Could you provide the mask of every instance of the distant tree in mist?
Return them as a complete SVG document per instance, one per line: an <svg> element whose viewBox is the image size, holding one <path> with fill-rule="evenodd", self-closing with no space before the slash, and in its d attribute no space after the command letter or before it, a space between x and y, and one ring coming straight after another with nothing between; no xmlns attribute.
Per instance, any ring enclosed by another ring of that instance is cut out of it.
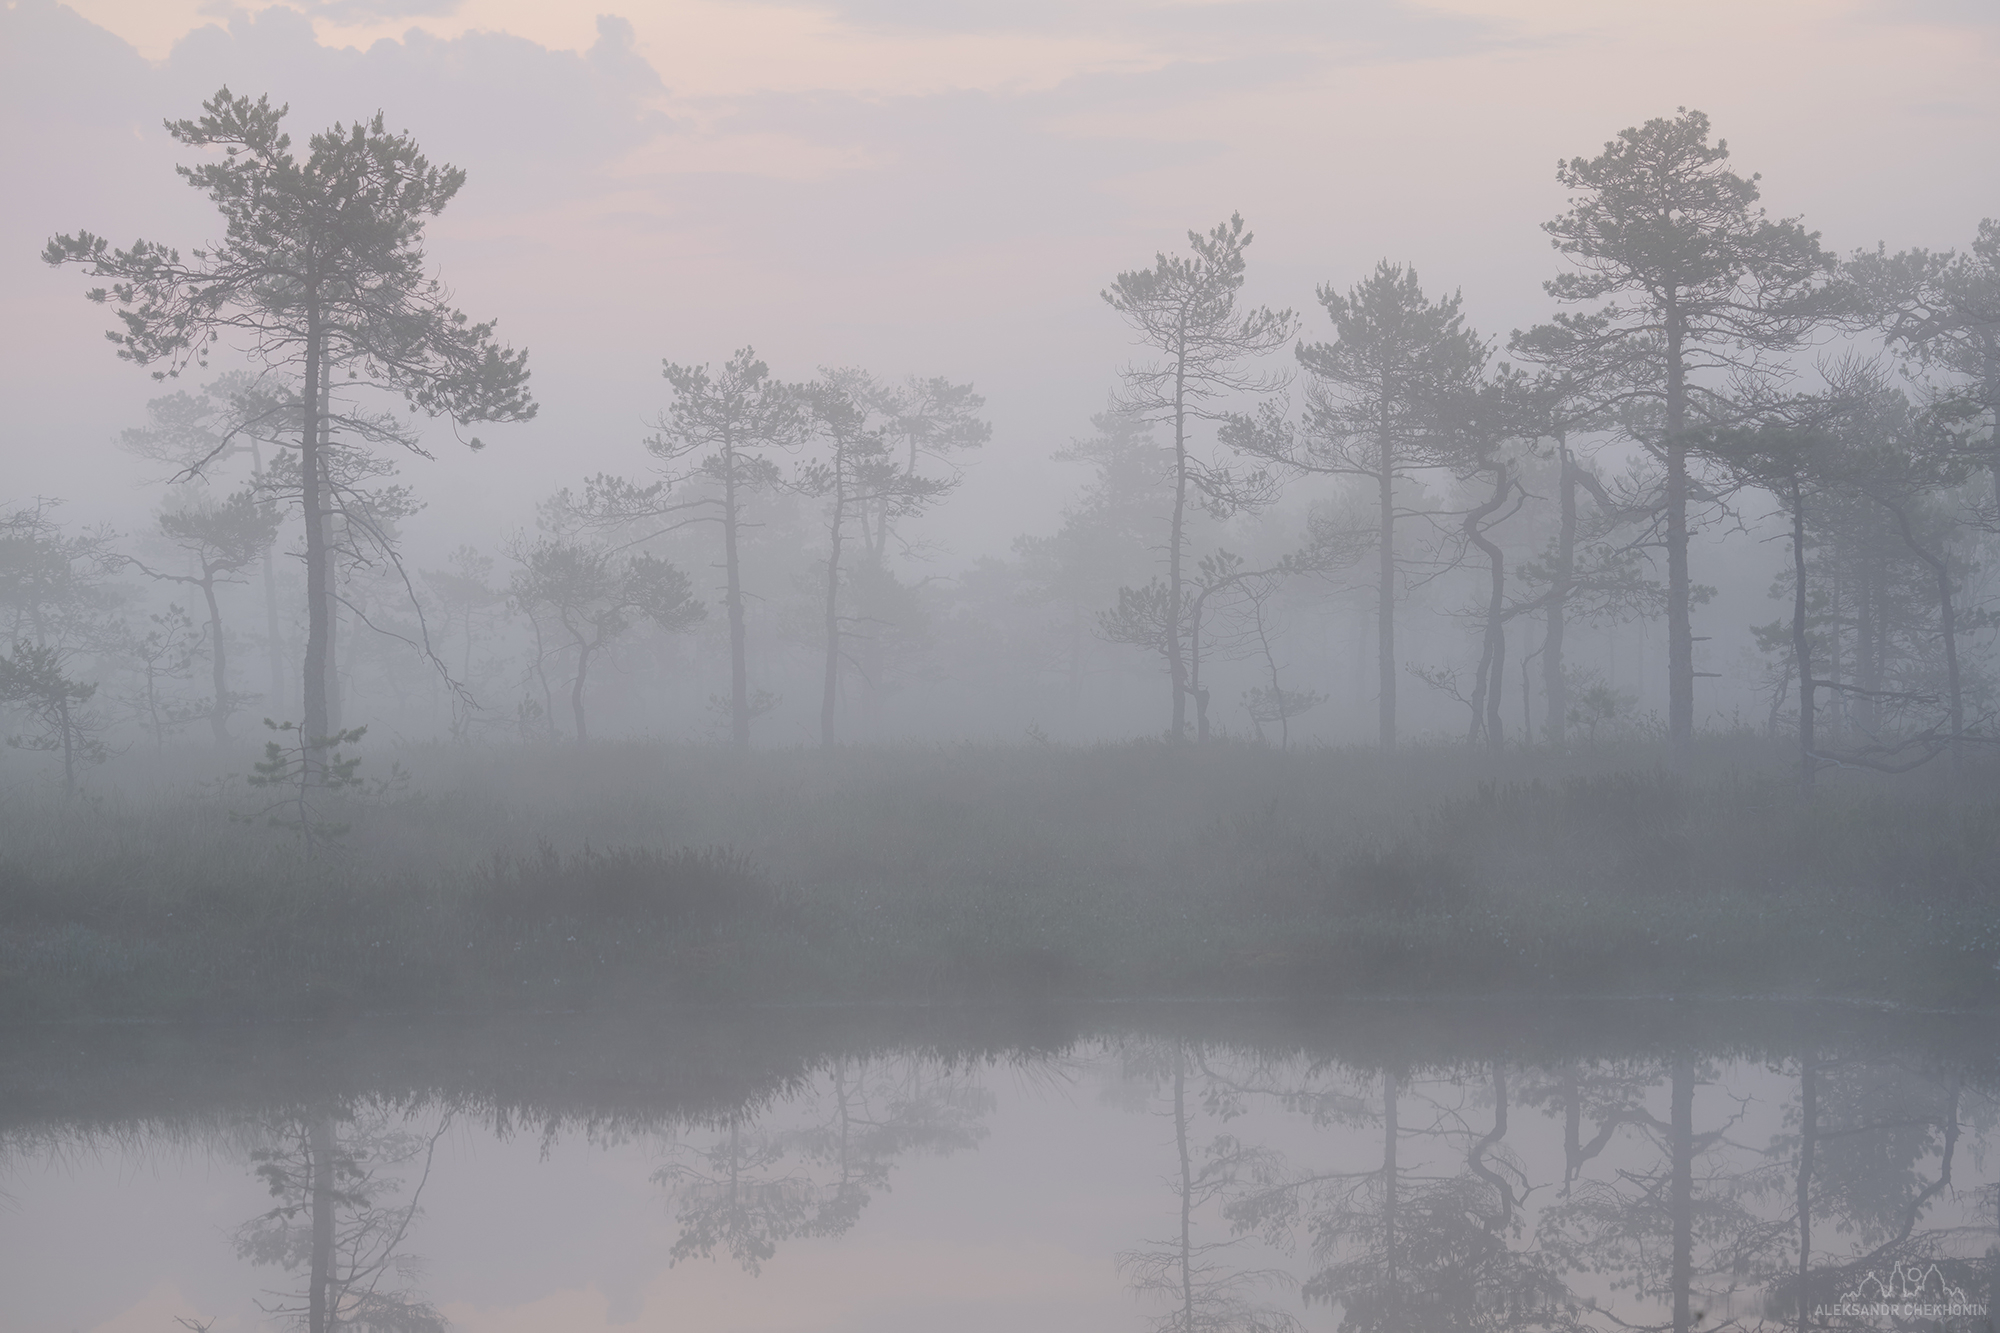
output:
<svg viewBox="0 0 2000 1333"><path fill-rule="evenodd" d="M167 122L169 134L190 148L223 152L178 172L220 210L225 237L183 260L179 251L144 239L123 250L88 232L53 237L43 252L47 263L79 265L110 284L88 293L95 302L115 302L123 330L110 334L122 359L154 367L161 378L202 363L224 335L240 339L250 356L295 378L298 389L298 481L305 526L307 605L303 725L309 741L330 731L327 683L333 588L322 452L335 425L329 383L340 370L357 383L401 395L412 409L462 422L525 420L533 415L525 355L495 343L492 323L473 323L451 305L442 283L425 273L424 229L465 183L462 169L429 164L411 137L387 132L382 115L314 135L302 161L280 126L287 109L223 90L204 104L201 119Z"/></svg>
<svg viewBox="0 0 2000 1333"><path fill-rule="evenodd" d="M866 627L852 635L853 653L871 711L885 694L898 656L907 660L928 643L927 616L921 604L919 588L899 579L892 561L892 544L901 556L921 555L920 548L899 531L900 522L943 498L964 481L963 455L984 445L991 436L991 425L981 417L986 401L971 385L940 376L911 376L898 384L849 370L842 383L866 412L868 428L879 433L900 474L898 484L881 487L857 511L860 559L849 567L856 623ZM910 503L933 482L940 488Z"/></svg>
<svg viewBox="0 0 2000 1333"><path fill-rule="evenodd" d="M186 559L192 573L153 568L134 556L125 558L149 578L199 588L208 614L206 638L211 666L211 704L209 716L214 742L220 746L229 740L228 723L236 698L229 689L227 651L218 587L262 558L274 542L279 518L274 504L247 487L220 500L198 492L180 496L180 502L160 512L157 522L160 536Z"/></svg>
<svg viewBox="0 0 2000 1333"><path fill-rule="evenodd" d="M1802 793L1809 793L1824 761L1816 737L1817 695L1824 682L1817 677L1826 667L1815 659L1809 614L1808 550L1823 499L1841 487L1853 470L1852 441L1843 439L1841 427L1855 425L1853 418L1868 409L1876 385L1864 378L1858 383L1836 386L1827 395L1787 403L1784 424L1770 422L1753 431L1717 434L1704 441L1705 450L1775 497L1790 525L1792 612L1790 620L1790 649L1798 693L1798 783Z"/></svg>
<svg viewBox="0 0 2000 1333"><path fill-rule="evenodd" d="M1473 717L1470 739L1498 752L1504 741L1503 718L1506 624L1510 617L1506 553L1490 532L1522 509L1528 498L1521 481L1522 437L1535 428L1525 375L1505 373L1465 399L1453 431L1456 438L1445 459L1460 479L1473 483L1489 482L1491 489L1459 515L1459 537L1465 546L1478 550L1487 563L1488 589L1480 615L1481 651L1469 704Z"/></svg>
<svg viewBox="0 0 2000 1333"><path fill-rule="evenodd" d="M72 666L74 652L56 644L16 640L10 654L0 658L0 705L22 709L33 723L34 731L7 737L8 745L62 755L65 795L75 794L77 763L102 761L109 753L100 737L101 722L84 707L97 694L97 684L79 679Z"/></svg>
<svg viewBox="0 0 2000 1333"><path fill-rule="evenodd" d="M199 476L214 485L220 465L241 454L249 457L249 484L261 492L271 486L265 451L283 450L289 433L295 432L300 412L296 397L277 376L235 371L217 377L194 394L182 389L147 402L147 425L123 430L119 442L124 449L169 468L166 481ZM274 555L276 538L265 547L260 557L268 680L267 706L281 712L286 695L283 639Z"/></svg>
<svg viewBox="0 0 2000 1333"><path fill-rule="evenodd" d="M1247 448L1295 472L1366 478L1376 490L1378 729L1382 748L1394 748L1397 738L1395 615L1398 576L1396 526L1408 513L1399 507L1398 483L1446 462L1453 424L1475 391L1488 355L1485 341L1464 325L1458 294L1432 302L1425 294L1415 269L1382 261L1370 276L1343 292L1328 282L1317 291L1335 331L1333 343L1300 343L1296 355L1308 374L1305 425L1300 433L1268 414L1261 420L1239 418L1231 435Z"/></svg>
<svg viewBox="0 0 2000 1333"><path fill-rule="evenodd" d="M905 477L915 480L927 475L955 485L960 475L960 455L983 446L991 438L992 426L981 415L986 401L970 383L957 383L943 376L911 376L901 384L853 381L849 388L870 414ZM879 565L885 564L899 512L893 495L886 494L859 515L866 552Z"/></svg>
<svg viewBox="0 0 2000 1333"><path fill-rule="evenodd" d="M204 636L183 607L171 603L164 612L149 614L146 627L127 625L114 653L137 678L134 690L123 698L135 723L151 738L156 751L163 750L167 735L209 716L213 708L201 701L166 692L174 681L190 678Z"/></svg>
<svg viewBox="0 0 2000 1333"><path fill-rule="evenodd" d="M1941 392L1973 409L1985 463L1993 478L1994 504L2000 510L2000 221L1985 219L1968 251L1907 250L1890 255L1885 247L1856 253L1844 268L1858 308L1879 329L1888 347L1926 369L1955 377Z"/></svg>
<svg viewBox="0 0 2000 1333"><path fill-rule="evenodd" d="M1080 709L1084 670L1084 650L1099 611L1117 602L1120 586L1140 586L1154 563L1165 525L1159 512L1158 491L1172 459L1146 424L1114 409L1092 416L1095 434L1074 440L1051 456L1056 461L1086 464L1092 473L1077 501L1066 507L1057 531L1047 536L1023 536L1014 543L1034 600L1064 608L1061 651L1071 712Z"/></svg>
<svg viewBox="0 0 2000 1333"><path fill-rule="evenodd" d="M872 423L867 401L875 382L862 371L832 370L806 389L814 431L822 447L821 455L799 470L796 486L802 493L824 499L826 506L826 551L820 619L824 648L820 724L821 746L832 746L842 668L855 619L842 614L843 562L852 540L865 533L864 518L872 514L878 523L888 523L917 514L956 487L957 476L925 476L906 470L883 430Z"/></svg>
<svg viewBox="0 0 2000 1333"><path fill-rule="evenodd" d="M596 655L627 632L637 619L648 619L668 632L687 628L705 616L705 607L693 597L688 577L666 560L650 555L625 556L558 535L535 541L517 555L521 565L510 584L514 602L539 623L545 616L560 632L558 643L575 657L569 693L572 715L578 741L589 741L585 704L589 670Z"/></svg>
<svg viewBox="0 0 2000 1333"><path fill-rule="evenodd" d="M1575 267L1544 284L1551 297L1588 309L1562 313L1515 346L1518 352L1546 365L1561 366L1607 387L1606 404L1620 410L1632 435L1658 458L1664 471L1661 501L1667 569L1669 740L1676 756L1683 756L1694 732L1693 588L1688 565L1691 429L1736 422L1731 384L1765 375L1772 355L1794 349L1839 312L1830 257L1796 219L1770 220L1759 205L1757 177L1743 178L1727 167L1727 141L1710 142L1707 116L1683 109L1673 119L1657 118L1623 131L1595 158L1576 157L1558 165L1557 178L1572 194L1568 211L1545 225L1554 246Z"/></svg>
<svg viewBox="0 0 2000 1333"><path fill-rule="evenodd" d="M1121 273L1102 294L1157 359L1126 368L1118 406L1136 420L1172 428L1172 458L1165 596L1172 611L1163 617L1164 651L1172 690L1171 738L1185 739L1192 687L1179 610L1187 599L1185 528L1190 504L1200 504L1218 517L1263 503L1272 495L1269 477L1194 453L1193 426L1201 421L1224 423L1240 411L1242 394L1266 394L1283 385L1282 377L1244 367L1243 362L1277 350L1291 340L1298 324L1291 310L1241 309L1239 294L1247 273L1244 253L1253 238L1238 214L1206 233L1188 232L1191 257L1158 253L1153 267Z"/></svg>
<svg viewBox="0 0 2000 1333"><path fill-rule="evenodd" d="M1545 708L1543 735L1552 746L1566 745L1572 712L1567 634L1573 622L1610 622L1658 612L1659 591L1642 564L1643 522L1650 514L1645 498L1620 494L1599 477L1595 464L1577 447L1576 436L1602 429L1609 421L1597 396L1601 385L1578 379L1570 370L1546 368L1514 387L1515 426L1554 465L1554 528L1538 556L1520 566L1520 613L1542 612L1544 627L1540 668ZM1516 332L1515 346L1534 337Z"/></svg>
<svg viewBox="0 0 2000 1333"><path fill-rule="evenodd" d="M730 642L729 720L732 745L748 748L752 719L769 706L770 697L750 686L741 542L749 500L781 485L783 477L775 457L801 447L810 421L800 387L774 379L751 347L743 347L714 374L706 367L663 362L663 373L676 395L645 445L666 471L661 481L643 489L601 478L595 484L595 512L613 521L713 521L719 526L723 549L724 595ZM689 496L683 488L692 483L709 493Z"/></svg>
<svg viewBox="0 0 2000 1333"><path fill-rule="evenodd" d="M491 585L496 561L470 545L460 545L450 556L447 568L422 571L422 578L446 630L457 629L461 656L457 666L458 678L473 693L480 688L475 678L475 647L490 640L498 622L503 618L507 593ZM466 697L453 693L453 734L464 735L476 715L474 709L462 707ZM481 660L490 665L494 659L491 653Z"/></svg>

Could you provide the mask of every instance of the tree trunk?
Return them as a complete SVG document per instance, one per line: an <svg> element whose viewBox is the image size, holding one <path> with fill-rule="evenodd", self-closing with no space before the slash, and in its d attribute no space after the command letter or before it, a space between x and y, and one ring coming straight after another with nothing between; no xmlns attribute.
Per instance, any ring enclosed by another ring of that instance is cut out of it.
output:
<svg viewBox="0 0 2000 1333"><path fill-rule="evenodd" d="M1183 599L1182 551L1188 480L1185 404L1185 336L1177 354L1174 411L1175 493L1171 521L1169 557L1169 603L1165 631L1172 700L1170 740L1177 743L1185 738L1188 677L1180 633L1180 615Z"/></svg>
<svg viewBox="0 0 2000 1333"><path fill-rule="evenodd" d="M270 685L269 708L272 715L283 717L286 707L285 668L281 637L279 604L274 561L275 539L264 547L261 558L261 570L266 620L267 651ZM254 480L261 486L264 480L261 452L253 442L251 448Z"/></svg>
<svg viewBox="0 0 2000 1333"><path fill-rule="evenodd" d="M1947 674L1947 684L1951 741L1950 756L1954 778L1962 771L1964 722L1962 680L1957 646L1954 603L1952 585L1946 560L1941 558L1934 562Z"/></svg>
<svg viewBox="0 0 2000 1333"><path fill-rule="evenodd" d="M1483 731L1488 749L1498 751L1503 743L1502 705L1505 646L1504 623L1505 557L1501 548L1486 537L1479 523L1503 506L1513 486L1508 466L1503 462L1495 467L1495 489L1488 501L1469 512L1462 523L1468 539L1488 557L1490 578L1489 597L1482 642L1482 653L1475 693L1475 729Z"/></svg>
<svg viewBox="0 0 2000 1333"><path fill-rule="evenodd" d="M65 798L73 797L75 789L74 739L68 682L57 677L57 713L61 734L65 779Z"/></svg>
<svg viewBox="0 0 2000 1333"><path fill-rule="evenodd" d="M351 682L355 649L359 635L359 626L350 617L345 644L348 672L341 671L341 619L342 604L338 591L338 582L341 575L339 549L348 532L343 515L330 512L327 516L329 569L328 580L328 631L326 652L328 725L332 733L339 733L345 726L343 680ZM329 444L330 431L322 435L322 445Z"/></svg>
<svg viewBox="0 0 2000 1333"><path fill-rule="evenodd" d="M825 592L824 627L826 646L821 714L821 744L824 749L832 746L834 734L834 721L839 683L840 639L838 604L840 561L842 551L844 510L846 501L844 459L837 456L834 481L834 504L830 525L830 544Z"/></svg>
<svg viewBox="0 0 2000 1333"><path fill-rule="evenodd" d="M1954 601L1948 562L1944 555L1935 554L1918 542L1904 507L1891 505L1891 512L1897 520L1899 531L1907 547L1932 570L1939 603L1940 624L1946 661L1948 707L1951 732L1950 753L1954 778L1960 773L1962 766L1963 703L1961 674L1957 649Z"/></svg>
<svg viewBox="0 0 2000 1333"><path fill-rule="evenodd" d="M307 637L302 674L305 784L318 785L323 777L325 738L330 734L327 683L330 629L330 593L329 562L321 492L320 424L324 347L317 311L308 314L302 406L300 473L306 556Z"/></svg>
<svg viewBox="0 0 2000 1333"><path fill-rule="evenodd" d="M1694 677L1687 513L1688 488L1687 449L1683 434L1687 426L1686 377L1683 350L1684 328L1679 310L1670 298L1667 309L1666 487L1668 590L1668 714L1670 747L1675 764L1685 765L1694 733Z"/></svg>
<svg viewBox="0 0 2000 1333"><path fill-rule="evenodd" d="M1566 603L1573 590L1577 512L1575 464L1563 437L1558 435L1560 527L1558 533L1555 569L1549 593L1542 667L1546 711L1545 733L1551 746L1561 748L1566 742L1567 700L1565 666Z"/></svg>
<svg viewBox="0 0 2000 1333"><path fill-rule="evenodd" d="M214 573L204 564L201 585L208 611L208 626L211 648L213 702L211 712L211 723L214 742L218 748L225 746L230 739L227 725L230 707L227 685L227 667L222 623L215 587Z"/></svg>
<svg viewBox="0 0 2000 1333"><path fill-rule="evenodd" d="M1385 426L1379 441L1378 482L1378 544L1379 548L1377 628L1379 743L1384 751L1394 750L1396 743L1396 678L1394 640L1394 587L1395 565L1394 532L1394 454L1392 440Z"/></svg>
<svg viewBox="0 0 2000 1333"><path fill-rule="evenodd" d="M1201 628L1206 596L1210 590L1205 588L1196 594L1191 610L1187 655L1188 663L1188 693L1196 702L1196 744L1204 744L1208 741L1207 692L1201 684Z"/></svg>
<svg viewBox="0 0 2000 1333"><path fill-rule="evenodd" d="M571 690L571 701L574 723L579 744L586 744L588 739L585 710L585 694L588 666L595 644L586 642L579 636L578 642L579 656L576 673Z"/></svg>
<svg viewBox="0 0 2000 1333"><path fill-rule="evenodd" d="M1795 579L1792 634L1794 655L1799 679L1799 789L1802 796L1810 796L1818 761L1815 756L1815 685L1807 625L1808 598L1805 553L1805 521L1803 487L1795 475L1791 485L1791 503L1793 522L1792 542Z"/></svg>
<svg viewBox="0 0 2000 1333"><path fill-rule="evenodd" d="M731 659L731 734L733 747L743 751L750 745L750 722L747 680L747 657L745 615L741 590L738 545L738 493L736 454L726 447L724 458L725 499L723 517L726 582L726 606L729 624Z"/></svg>

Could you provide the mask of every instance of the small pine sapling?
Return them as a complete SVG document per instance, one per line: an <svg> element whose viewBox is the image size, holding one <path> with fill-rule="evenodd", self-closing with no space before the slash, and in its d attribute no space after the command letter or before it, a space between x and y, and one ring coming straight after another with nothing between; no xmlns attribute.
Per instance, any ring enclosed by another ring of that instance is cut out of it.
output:
<svg viewBox="0 0 2000 1333"><path fill-rule="evenodd" d="M266 717L264 725L278 736L266 742L264 759L254 764L247 783L272 794L273 799L259 810L236 818L248 821L262 818L271 827L297 831L309 852L317 841L347 832L349 824L330 822L317 801L321 797L363 784L357 772L361 757L341 755L339 747L359 743L367 730L366 726L343 730L324 737L308 737L299 725L290 721L279 723Z"/></svg>

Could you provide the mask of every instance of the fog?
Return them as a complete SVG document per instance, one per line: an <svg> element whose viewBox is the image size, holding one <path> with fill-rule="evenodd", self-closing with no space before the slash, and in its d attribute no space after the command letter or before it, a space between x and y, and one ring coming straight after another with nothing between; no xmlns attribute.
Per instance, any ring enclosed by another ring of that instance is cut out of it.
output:
<svg viewBox="0 0 2000 1333"><path fill-rule="evenodd" d="M1589 0L634 3L611 13L498 0L8 1L0 12L0 467L0 1322L11 1328L1124 1327L1172 1332L1978 1327L1999 1290L1989 1026L2000 997L2000 208L1993 203L2000 18L1975 0L1811 0L1610 7Z"/></svg>

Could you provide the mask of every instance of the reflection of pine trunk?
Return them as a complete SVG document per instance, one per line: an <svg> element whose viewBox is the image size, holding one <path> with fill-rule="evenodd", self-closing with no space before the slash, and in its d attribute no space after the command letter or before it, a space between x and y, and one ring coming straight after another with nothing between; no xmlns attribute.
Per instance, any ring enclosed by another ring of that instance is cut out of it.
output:
<svg viewBox="0 0 2000 1333"><path fill-rule="evenodd" d="M1797 1323L1801 1333L1808 1327L1810 1306L1809 1287L1811 1245L1811 1219L1810 1184L1817 1141L1817 1065L1809 1052L1802 1061L1800 1078L1801 1112L1801 1142L1796 1187L1796 1201L1799 1231Z"/></svg>
<svg viewBox="0 0 2000 1333"><path fill-rule="evenodd" d="M1383 1171L1384 1183L1383 1206L1385 1298L1393 1306L1399 1304L1398 1173L1397 1153L1399 1133L1398 1112L1398 1086L1395 1072L1384 1069L1384 1128Z"/></svg>
<svg viewBox="0 0 2000 1333"><path fill-rule="evenodd" d="M334 1311L330 1308L333 1282L335 1186L333 1168L335 1133L331 1117L323 1114L313 1119L309 1132L311 1159L311 1218L312 1224L308 1300L308 1333L325 1333L332 1325Z"/></svg>
<svg viewBox="0 0 2000 1333"><path fill-rule="evenodd" d="M1689 1062L1681 1059L1674 1064L1671 1077L1669 1217L1672 1235L1671 1289L1674 1333L1690 1333L1693 1327L1691 1304L1693 1245L1693 1168L1694 1146L1693 1117L1694 1070Z"/></svg>
<svg viewBox="0 0 2000 1333"><path fill-rule="evenodd" d="M1196 1327L1193 1297L1191 1223L1193 1184L1188 1139L1188 1120L1185 1098L1185 1047L1176 1044L1174 1094L1176 1138L1180 1168L1180 1223L1179 1256L1182 1302L1181 1333L1193 1333Z"/></svg>
<svg viewBox="0 0 2000 1333"><path fill-rule="evenodd" d="M1563 1079L1565 1170L1563 1196L1569 1196L1570 1187L1582 1166L1580 1089L1572 1073Z"/></svg>
<svg viewBox="0 0 2000 1333"><path fill-rule="evenodd" d="M1496 1061L1492 1070L1492 1089L1494 1101L1494 1121L1491 1131L1475 1143L1468 1155L1468 1167L1494 1191L1499 1204L1499 1214L1483 1220L1483 1224L1490 1233L1499 1234L1512 1223L1515 1203L1513 1192L1507 1181L1485 1164L1485 1155L1503 1142L1508 1131L1508 1100L1504 1069Z"/></svg>

